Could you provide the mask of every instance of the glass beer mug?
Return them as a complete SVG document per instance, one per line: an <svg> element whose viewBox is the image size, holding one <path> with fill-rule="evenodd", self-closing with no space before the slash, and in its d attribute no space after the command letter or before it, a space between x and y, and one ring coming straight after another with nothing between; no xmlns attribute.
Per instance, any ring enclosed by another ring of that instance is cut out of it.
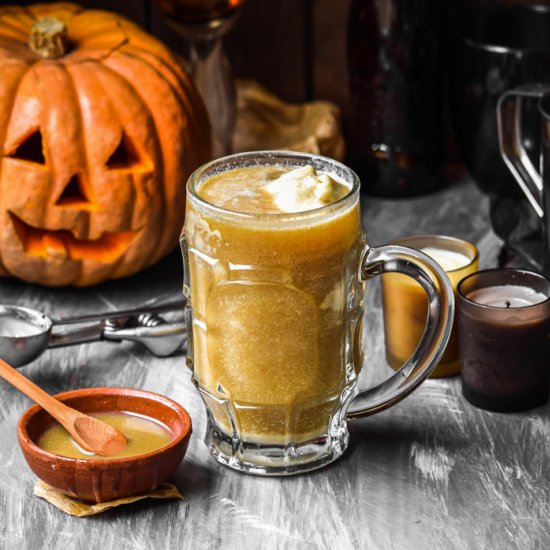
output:
<svg viewBox="0 0 550 550"><path fill-rule="evenodd" d="M532 259L532 263L546 274L550 274L550 220L548 187L550 183L550 84L541 84L535 83L521 86L506 92L500 98L497 105L497 121L500 150L502 157L541 223L543 241L539 257ZM534 102L538 105L538 116L528 118L524 116L527 107ZM534 154L530 156L525 143L537 144L537 136L540 132L540 144ZM532 161L533 155L540 162L538 170Z"/></svg>
<svg viewBox="0 0 550 550"><path fill-rule="evenodd" d="M188 180L186 220L181 239L184 262L184 291L188 299L187 318L190 340L187 361L208 413L206 441L215 460L237 470L263 475L287 475L317 469L339 458L348 446L347 419L373 414L391 406L413 391L435 367L449 339L454 311L453 290L444 272L435 262L421 252L396 245L368 248L361 224L358 178L352 170L334 160L312 155L287 152L257 152L239 154L212 161L196 170ZM370 278L389 271L398 271L416 279L427 292L429 303L428 319L421 343L405 365L381 384L360 391L357 386L358 373L364 365L361 345L365 282ZM240 180L245 187L250 167L278 166L290 170L309 165L348 187L347 195L326 206L296 213L259 214L225 209L201 198L201 186L211 178L231 170L241 171Z"/></svg>

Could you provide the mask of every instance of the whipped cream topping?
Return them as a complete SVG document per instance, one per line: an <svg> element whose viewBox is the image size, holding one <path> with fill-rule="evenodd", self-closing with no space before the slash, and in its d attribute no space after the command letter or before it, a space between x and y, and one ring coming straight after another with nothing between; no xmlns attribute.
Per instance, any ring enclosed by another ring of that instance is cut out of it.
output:
<svg viewBox="0 0 550 550"><path fill-rule="evenodd" d="M273 202L281 212L293 213L306 211L322 207L335 202L346 195L349 190L346 186L334 180L326 174L318 174L313 166L307 165L287 172L270 182L265 189L273 198Z"/></svg>

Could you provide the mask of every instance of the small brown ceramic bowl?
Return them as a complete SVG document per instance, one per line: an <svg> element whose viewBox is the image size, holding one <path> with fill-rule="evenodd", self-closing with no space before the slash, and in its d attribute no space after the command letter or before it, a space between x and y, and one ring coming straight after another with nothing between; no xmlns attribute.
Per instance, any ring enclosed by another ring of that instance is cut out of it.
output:
<svg viewBox="0 0 550 550"><path fill-rule="evenodd" d="M122 458L78 459L57 455L38 447L36 443L41 434L56 421L38 405L31 406L22 416L18 424L18 440L26 460L32 470L41 480L65 494L85 501L102 502L139 494L153 490L161 483L167 480L181 462L186 452L191 432L191 420L186 410L176 402L164 396L142 390L122 388L86 388L67 392L56 395L57 399L78 410L87 413L122 411L137 413L159 421L171 431L173 439L169 444L155 451L133 457Z"/></svg>

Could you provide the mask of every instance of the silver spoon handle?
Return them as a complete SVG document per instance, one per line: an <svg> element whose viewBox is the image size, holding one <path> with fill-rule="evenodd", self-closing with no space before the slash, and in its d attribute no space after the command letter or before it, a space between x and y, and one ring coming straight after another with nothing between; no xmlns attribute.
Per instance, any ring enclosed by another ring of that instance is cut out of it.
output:
<svg viewBox="0 0 550 550"><path fill-rule="evenodd" d="M109 312L76 317L71 317L62 319L52 320L53 326L58 326L89 323L98 322L109 320L119 319L136 316L147 313L151 314L168 312L173 311L184 311L186 300L182 299L178 299L173 301L158 305L141 307L126 310Z"/></svg>
<svg viewBox="0 0 550 550"><path fill-rule="evenodd" d="M50 335L48 347L53 348L104 340L113 341L132 340L146 346L155 356L164 357L183 350L186 339L186 326L183 322L168 323L158 315L157 311L170 311L174 309L173 304L167 304L155 307L155 312L150 308L146 310L134 310L130 316L117 314L116 317L106 318L87 326L71 327L72 326L55 325ZM177 305L182 306L181 300ZM85 318L89 323L89 317ZM83 318L79 318L81 324Z"/></svg>
<svg viewBox="0 0 550 550"><path fill-rule="evenodd" d="M97 341L102 340L102 336L104 327L104 323L102 322L90 326L65 329L57 331L53 330L50 335L47 348L55 348Z"/></svg>

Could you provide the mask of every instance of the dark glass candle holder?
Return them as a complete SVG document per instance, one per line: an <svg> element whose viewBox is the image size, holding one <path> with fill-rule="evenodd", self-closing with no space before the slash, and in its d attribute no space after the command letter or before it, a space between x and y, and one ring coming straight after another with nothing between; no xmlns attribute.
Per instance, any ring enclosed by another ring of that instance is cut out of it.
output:
<svg viewBox="0 0 550 550"><path fill-rule="evenodd" d="M507 412L531 409L547 402L549 393L550 355L550 281L542 275L529 271L509 269L494 269L475 273L463 279L457 287L460 356L462 375L462 389L464 397L475 406L489 410Z"/></svg>

